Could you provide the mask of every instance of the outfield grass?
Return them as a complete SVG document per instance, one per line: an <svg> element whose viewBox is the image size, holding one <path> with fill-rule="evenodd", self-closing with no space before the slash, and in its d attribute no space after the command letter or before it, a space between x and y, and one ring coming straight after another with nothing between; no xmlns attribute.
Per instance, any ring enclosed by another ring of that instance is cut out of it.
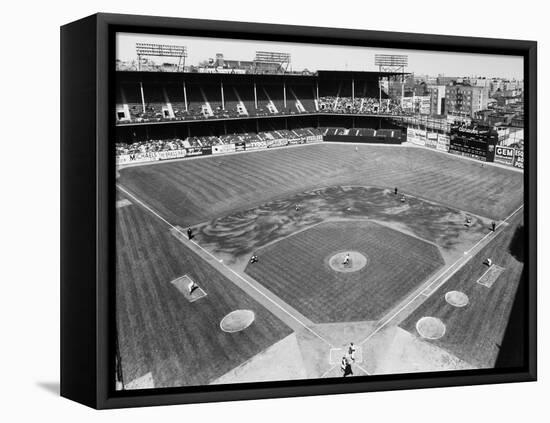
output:
<svg viewBox="0 0 550 423"><path fill-rule="evenodd" d="M444 263L436 246L397 231L366 221L324 223L296 234L258 251L259 262L247 266L245 272L314 322L318 323L343 322L379 319L386 312L426 279ZM337 252L346 250L357 251L368 257L368 266L354 273L335 272L326 263L327 259Z"/></svg>
<svg viewBox="0 0 550 423"><path fill-rule="evenodd" d="M517 260L509 249L517 226L523 224L523 215L520 213L511 219L511 224L507 227L444 285L435 292L399 326L418 336L415 326L417 321L424 316L432 316L441 319L446 326L446 334L438 340L428 341L448 351L471 364L483 368L492 368L497 358L523 268L523 263ZM487 269L483 262L487 257L491 257L494 263L506 269L490 288L481 285L476 282ZM453 290L464 292L469 298L470 302L466 307L457 308L447 304L444 297L446 292Z"/></svg>
<svg viewBox="0 0 550 423"><path fill-rule="evenodd" d="M359 185L392 188L396 186L402 191L446 205L483 216L499 219L508 215L523 202L523 174L504 168L491 166L449 155L412 147L396 147L361 145L357 153L354 145L324 144L310 145L199 159L170 162L121 169L119 182L153 207L171 222L183 226L196 224L278 198L325 186L342 185Z"/></svg>
<svg viewBox="0 0 550 423"><path fill-rule="evenodd" d="M128 383L150 372L156 387L170 387L206 384L244 362L269 346L291 333L290 329L264 308L173 237L165 224L138 205L131 205L117 209L116 234L117 259L116 268L116 303L119 344L124 381ZM250 327L239 333L223 333L219 326L222 317L236 309L249 309L255 312L256 319ZM169 282L185 274L191 276L208 295L192 304L185 297Z"/></svg>

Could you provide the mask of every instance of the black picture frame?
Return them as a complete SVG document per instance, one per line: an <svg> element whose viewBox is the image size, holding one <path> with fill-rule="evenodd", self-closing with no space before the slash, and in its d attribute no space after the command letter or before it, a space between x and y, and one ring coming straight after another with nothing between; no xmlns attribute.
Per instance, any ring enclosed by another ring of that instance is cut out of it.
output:
<svg viewBox="0 0 550 423"><path fill-rule="evenodd" d="M61 27L61 396L98 409L329 394L531 381L537 378L536 309L537 288L536 279L537 201L536 197L537 83L537 44L533 41L479 38L235 22L111 14L99 13ZM524 57L526 162L524 178L526 244L525 287L526 332L525 343L527 362L520 368L378 376L348 380L333 379L274 382L115 392L111 377L115 372L113 356L113 256L114 180L115 165L108 141L113 129L114 36L116 32L130 32L298 42L457 52L494 53Z"/></svg>

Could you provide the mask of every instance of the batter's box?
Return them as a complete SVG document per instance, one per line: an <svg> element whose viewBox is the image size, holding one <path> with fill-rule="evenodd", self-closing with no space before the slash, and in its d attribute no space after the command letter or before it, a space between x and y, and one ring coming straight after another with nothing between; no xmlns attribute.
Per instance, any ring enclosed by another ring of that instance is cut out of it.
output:
<svg viewBox="0 0 550 423"><path fill-rule="evenodd" d="M343 356L348 356L348 347L343 348L331 348L329 355L329 363L332 365L339 364L341 361ZM362 346L355 346L356 350L354 355L355 363L362 363L363 361L362 350Z"/></svg>
<svg viewBox="0 0 550 423"><path fill-rule="evenodd" d="M477 281L477 283L491 289L492 286L505 269L503 267L496 265L491 265L487 270Z"/></svg>
<svg viewBox="0 0 550 423"><path fill-rule="evenodd" d="M171 282L190 303L194 302L208 295L202 288L195 284L193 280L187 275L185 275L176 279ZM190 288L193 283L195 286L190 293Z"/></svg>

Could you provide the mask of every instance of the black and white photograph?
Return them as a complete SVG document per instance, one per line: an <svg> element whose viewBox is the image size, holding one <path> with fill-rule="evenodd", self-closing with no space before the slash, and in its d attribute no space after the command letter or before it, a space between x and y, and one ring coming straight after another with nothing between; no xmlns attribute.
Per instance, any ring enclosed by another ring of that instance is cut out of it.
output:
<svg viewBox="0 0 550 423"><path fill-rule="evenodd" d="M550 34L544 3L416 0L391 2L286 0L260 2L253 0L163 1L129 0L81 2L27 0L5 4L2 101L2 349L2 421L54 422L337 423L343 420L379 423L476 423L540 422L548 415L550 306L548 302L550 211L548 191L550 150L545 124L549 111Z"/></svg>
<svg viewBox="0 0 550 423"><path fill-rule="evenodd" d="M113 76L110 153L114 158L115 219L114 362L112 385L120 391L345 378L346 382L380 376L522 368L527 361L526 345L524 151L530 141L524 132L525 66L523 56L189 36L118 31Z"/></svg>

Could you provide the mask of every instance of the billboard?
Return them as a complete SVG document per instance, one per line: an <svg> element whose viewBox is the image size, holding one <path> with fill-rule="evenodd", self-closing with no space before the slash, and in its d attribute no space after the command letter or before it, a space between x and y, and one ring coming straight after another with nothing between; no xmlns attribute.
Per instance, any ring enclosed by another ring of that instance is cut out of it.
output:
<svg viewBox="0 0 550 423"><path fill-rule="evenodd" d="M495 162L497 162L512 165L514 161L515 153L515 149L510 147L500 146L496 146L495 149Z"/></svg>
<svg viewBox="0 0 550 423"><path fill-rule="evenodd" d="M524 151L519 149L515 151L515 157L513 165L518 168L524 169Z"/></svg>
<svg viewBox="0 0 550 423"><path fill-rule="evenodd" d="M438 134L433 132L428 132L426 138L426 146L432 148L437 148L438 140Z"/></svg>
<svg viewBox="0 0 550 423"><path fill-rule="evenodd" d="M216 145L212 146L212 154L221 154L225 153L234 152L235 150L235 144L222 144L220 145Z"/></svg>
<svg viewBox="0 0 550 423"><path fill-rule="evenodd" d="M292 145L297 144L302 144L306 142L305 139L306 138L296 137L294 138L290 138L288 139L288 143Z"/></svg>
<svg viewBox="0 0 550 423"><path fill-rule="evenodd" d="M323 136L321 135L312 135L306 137L306 142L308 143L315 142L319 142L323 141Z"/></svg>
<svg viewBox="0 0 550 423"><path fill-rule="evenodd" d="M447 135L442 134L438 134L437 143L436 149L442 151L448 152L449 151L450 137Z"/></svg>
<svg viewBox="0 0 550 423"><path fill-rule="evenodd" d="M267 148L267 143L264 141L253 141L251 142L246 142L245 144L245 148L247 151L250 150L254 150L263 149Z"/></svg>
<svg viewBox="0 0 550 423"><path fill-rule="evenodd" d="M288 139L284 138L280 138L282 139L277 139L267 140L267 148L271 148L275 147L284 146L288 145Z"/></svg>
<svg viewBox="0 0 550 423"><path fill-rule="evenodd" d="M426 144L426 130L412 128L408 127L410 128L407 128L407 141L412 143L416 145L425 146Z"/></svg>
<svg viewBox="0 0 550 423"><path fill-rule="evenodd" d="M474 158L490 162L494 161L496 143L498 139L498 133L489 127L473 126L464 125L460 126L455 126L451 128L450 146L449 151L452 153Z"/></svg>
<svg viewBox="0 0 550 423"><path fill-rule="evenodd" d="M187 156L187 149L183 149L177 150L156 151L125 154L117 156L115 160L117 165L151 162L153 161L174 159L179 158L183 158Z"/></svg>

